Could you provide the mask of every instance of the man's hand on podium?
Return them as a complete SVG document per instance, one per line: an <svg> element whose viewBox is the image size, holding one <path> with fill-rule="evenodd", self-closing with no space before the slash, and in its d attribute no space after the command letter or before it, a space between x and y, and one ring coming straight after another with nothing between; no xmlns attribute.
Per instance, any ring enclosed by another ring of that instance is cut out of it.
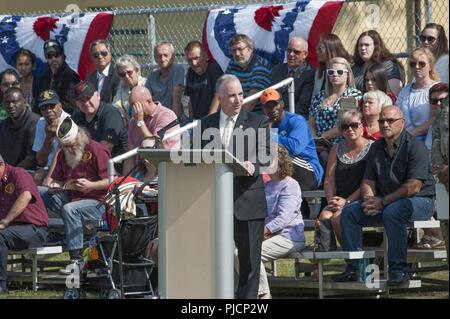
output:
<svg viewBox="0 0 450 319"><path fill-rule="evenodd" d="M250 176L252 176L254 174L255 170L255 166L249 161L244 161L243 164L244 168L246 169Z"/></svg>

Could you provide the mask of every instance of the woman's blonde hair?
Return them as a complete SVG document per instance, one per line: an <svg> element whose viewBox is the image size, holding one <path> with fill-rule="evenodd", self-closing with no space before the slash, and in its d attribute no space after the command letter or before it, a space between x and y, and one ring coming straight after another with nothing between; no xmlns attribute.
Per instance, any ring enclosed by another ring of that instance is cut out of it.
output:
<svg viewBox="0 0 450 319"><path fill-rule="evenodd" d="M345 58L339 57L333 57L328 63L327 68L329 68L334 64L339 64L344 65L347 71L348 71L347 82L347 87L355 88L355 81L353 73L350 64ZM326 78L326 82L325 91L327 95L328 97L332 91L332 85L330 81L329 82L329 77L327 74Z"/></svg>
<svg viewBox="0 0 450 319"><path fill-rule="evenodd" d="M363 101L364 101L369 98L376 99L380 108L380 109L385 106L388 105L393 105L392 99L385 93L379 90L372 90L374 91L369 91L364 94L363 97Z"/></svg>
<svg viewBox="0 0 450 319"><path fill-rule="evenodd" d="M412 58L417 59L421 55L427 56L426 57L430 66L430 70L429 74L430 78L431 79L435 81L439 81L439 76L435 68L435 61L433 53L428 48L424 48L420 47L421 48L417 48L412 51L409 57L409 61Z"/></svg>

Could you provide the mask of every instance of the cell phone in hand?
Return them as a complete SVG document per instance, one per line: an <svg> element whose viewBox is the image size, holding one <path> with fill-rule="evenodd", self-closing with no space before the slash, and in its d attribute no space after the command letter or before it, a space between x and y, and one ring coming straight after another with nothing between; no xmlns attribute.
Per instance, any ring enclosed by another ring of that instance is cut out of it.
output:
<svg viewBox="0 0 450 319"><path fill-rule="evenodd" d="M349 111L356 110L358 106L358 101L356 98L352 97L343 97L345 98L341 98L340 101L341 110Z"/></svg>

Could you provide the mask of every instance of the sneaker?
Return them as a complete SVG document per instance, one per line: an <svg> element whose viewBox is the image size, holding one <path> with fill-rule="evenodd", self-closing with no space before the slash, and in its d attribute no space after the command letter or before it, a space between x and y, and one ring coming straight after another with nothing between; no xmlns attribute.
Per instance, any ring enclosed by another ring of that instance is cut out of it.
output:
<svg viewBox="0 0 450 319"><path fill-rule="evenodd" d="M425 235L424 235L420 241L420 242L415 245L415 248L418 249L434 249L445 248L445 242L433 236Z"/></svg>

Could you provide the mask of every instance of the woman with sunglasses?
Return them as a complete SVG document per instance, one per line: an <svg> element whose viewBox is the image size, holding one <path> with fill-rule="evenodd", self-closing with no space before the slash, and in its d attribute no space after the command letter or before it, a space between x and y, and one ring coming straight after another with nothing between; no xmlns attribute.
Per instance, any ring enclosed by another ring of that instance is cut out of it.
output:
<svg viewBox="0 0 450 319"><path fill-rule="evenodd" d="M145 86L146 82L146 78L141 76L141 72L140 65L133 56L128 55L124 55L117 59L116 64L116 71L120 78L120 80L116 95L115 96L112 103L120 111L122 116L126 122L126 124L132 115L132 108L129 104L129 97L132 89L137 86Z"/></svg>
<svg viewBox="0 0 450 319"><path fill-rule="evenodd" d="M449 84L449 57L448 40L443 26L438 24L432 23L428 23L422 31L419 37L421 42L421 47L428 48L432 52L436 62L435 65L436 70L439 75L440 81Z"/></svg>
<svg viewBox="0 0 450 319"><path fill-rule="evenodd" d="M368 140L363 137L363 131L362 114L357 111L346 111L340 115L338 123L339 130L344 137L345 140L333 146L330 152L326 172L324 183L324 190L328 204L319 215L319 220L331 219L331 223L337 239L341 243L341 238L340 215L343 208L350 203L360 198L360 185L364 175L367 155L373 142Z"/></svg>
<svg viewBox="0 0 450 319"><path fill-rule="evenodd" d="M344 58L351 63L352 61L352 57L345 48L342 42L338 36L334 34L330 33L321 35L318 44L316 48L316 52L318 63L319 64L314 77L314 87L312 97L312 101L317 93L325 89L326 75L327 66L329 62L332 58L339 57Z"/></svg>
<svg viewBox="0 0 450 319"><path fill-rule="evenodd" d="M409 61L409 65L413 74L414 79L412 83L404 87L400 92L397 100L395 104L402 110L405 120L405 126L406 130L418 139L424 142L429 128L435 117L435 112L430 108L429 93L429 89L438 81L438 76L434 68L434 57L430 50L426 48L417 48L410 54Z"/></svg>
<svg viewBox="0 0 450 319"><path fill-rule="evenodd" d="M364 71L371 63L379 63L383 65L385 69L388 82L387 90L397 95L401 89L404 77L403 73L404 73L403 67L400 63L386 47L381 37L377 31L373 30L365 31L359 36L355 46L353 55L354 65L351 67L355 78L356 88L362 91L364 86Z"/></svg>
<svg viewBox="0 0 450 319"><path fill-rule="evenodd" d="M338 114L341 108L341 99L351 97L357 100L361 99L361 92L354 87L354 80L352 71L349 62L343 58L338 57L330 59L326 73L326 83L325 90L320 91L314 98L310 110L309 124L313 137L321 137L329 141L334 144L343 139L340 136L340 132L336 125L337 124ZM323 166L326 166L328 154L328 149L324 148L318 148L319 157Z"/></svg>

